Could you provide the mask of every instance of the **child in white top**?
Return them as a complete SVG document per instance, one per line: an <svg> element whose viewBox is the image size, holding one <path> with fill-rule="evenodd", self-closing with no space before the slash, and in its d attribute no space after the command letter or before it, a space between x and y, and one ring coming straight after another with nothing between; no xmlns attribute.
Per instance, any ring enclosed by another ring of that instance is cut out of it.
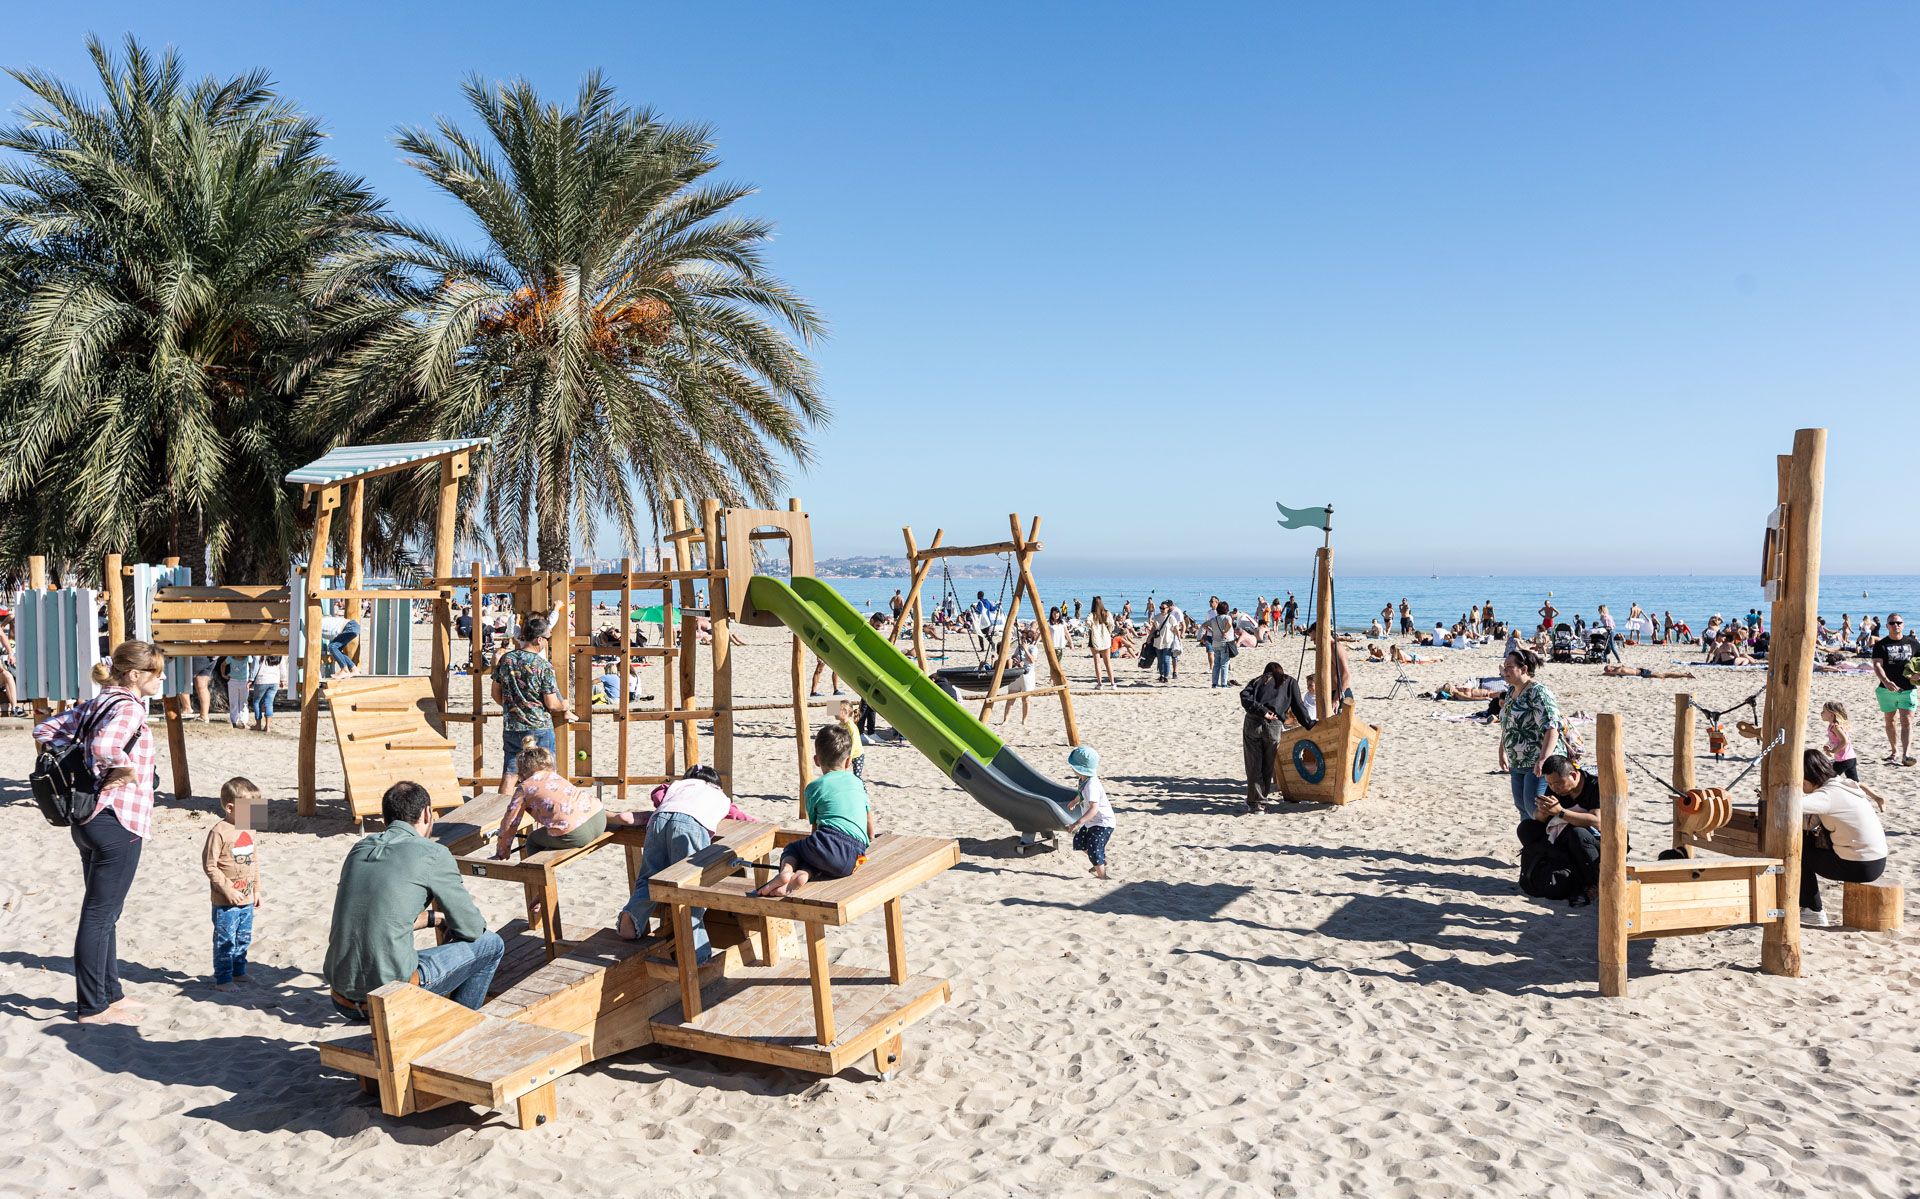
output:
<svg viewBox="0 0 1920 1199"><path fill-rule="evenodd" d="M1090 873L1102 880L1108 878L1106 848L1115 824L1114 814L1097 774L1098 756L1096 751L1086 746L1077 746L1069 753L1068 764L1080 780L1079 791L1084 813L1073 826L1073 848L1087 853L1091 866Z"/></svg>

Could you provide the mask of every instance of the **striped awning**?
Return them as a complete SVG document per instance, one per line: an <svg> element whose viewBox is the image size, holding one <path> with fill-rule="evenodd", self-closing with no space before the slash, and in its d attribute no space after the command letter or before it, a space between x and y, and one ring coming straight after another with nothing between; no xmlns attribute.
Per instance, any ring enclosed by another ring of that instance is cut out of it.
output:
<svg viewBox="0 0 1920 1199"><path fill-rule="evenodd" d="M338 447L321 458L289 473L286 481L312 488L334 486L371 475L384 473L406 466L441 459L488 444L487 437L449 440Z"/></svg>

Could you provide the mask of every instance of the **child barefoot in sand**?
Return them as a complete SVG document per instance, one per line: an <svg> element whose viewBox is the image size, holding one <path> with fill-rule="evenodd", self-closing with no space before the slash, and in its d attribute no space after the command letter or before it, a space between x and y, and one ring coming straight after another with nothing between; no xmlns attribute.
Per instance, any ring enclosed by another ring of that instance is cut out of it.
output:
<svg viewBox="0 0 1920 1199"><path fill-rule="evenodd" d="M236 982L246 980L254 911L260 901L257 846L247 817L236 822L236 809L251 812L261 799L257 787L244 777L234 777L222 785L220 796L222 818L210 831L203 848L203 866L212 888L213 956L213 989L225 992L236 990Z"/></svg>
<svg viewBox="0 0 1920 1199"><path fill-rule="evenodd" d="M779 875L755 893L767 897L785 897L814 878L828 879L848 877L863 860L872 836L871 812L864 784L847 768L852 746L851 736L844 726L837 724L822 727L814 737L815 763L823 774L807 785L804 794L807 817L813 828L810 835L788 845L782 853Z"/></svg>
<svg viewBox="0 0 1920 1199"><path fill-rule="evenodd" d="M1090 863L1090 873L1100 880L1108 878L1106 848L1115 824L1113 813L1097 775L1098 756L1096 751L1086 746L1077 746L1068 755L1068 764L1080 780L1080 797L1084 806L1083 815L1072 827L1073 834L1072 847L1087 853Z"/></svg>

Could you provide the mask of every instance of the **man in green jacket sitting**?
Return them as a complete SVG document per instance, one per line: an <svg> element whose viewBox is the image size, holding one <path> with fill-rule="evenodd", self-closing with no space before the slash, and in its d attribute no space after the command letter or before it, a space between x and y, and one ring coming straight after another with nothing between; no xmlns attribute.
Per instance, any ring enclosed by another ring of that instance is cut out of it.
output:
<svg viewBox="0 0 1920 1199"><path fill-rule="evenodd" d="M388 789L381 800L386 829L358 841L347 854L337 887L324 973L336 1009L349 1020L368 1021L367 995L387 983L409 981L474 1010L482 1006L505 949L501 937L489 930L465 888L450 851L429 838L434 820L429 795L420 784L403 780ZM444 927L448 942L419 951L414 947L415 930Z"/></svg>

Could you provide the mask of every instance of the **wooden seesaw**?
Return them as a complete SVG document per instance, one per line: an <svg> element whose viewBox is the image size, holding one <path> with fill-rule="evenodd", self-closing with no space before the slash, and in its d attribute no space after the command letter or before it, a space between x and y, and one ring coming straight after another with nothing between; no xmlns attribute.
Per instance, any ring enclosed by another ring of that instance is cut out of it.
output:
<svg viewBox="0 0 1920 1199"><path fill-rule="evenodd" d="M489 850L506 798L490 795L450 814L436 832L466 875L521 883L535 921L503 929L509 945L486 1005L475 1012L409 983L388 984L368 996L372 1030L320 1043L322 1065L356 1076L389 1116L403 1116L456 1101L514 1114L521 1129L546 1125L556 1117L556 1080L591 1061L654 1043L830 1075L871 1053L876 1073L891 1079L901 1060L903 1030L951 998L946 979L908 973L902 907L905 893L958 863L958 845L953 840L880 834L852 878L811 883L794 896L768 900L750 895L756 864L805 833L768 824L726 822L710 847L654 876L649 896L669 914L661 932L631 942L604 928L575 941L563 940L555 868L612 843L626 847L629 884L639 863L645 827L613 829L581 849L530 853L495 862ZM877 908L886 912L887 970L828 964L825 928L852 922ZM702 965L677 949L690 941L692 907L703 907L712 958ZM788 921L805 927L806 959L785 960Z"/></svg>

